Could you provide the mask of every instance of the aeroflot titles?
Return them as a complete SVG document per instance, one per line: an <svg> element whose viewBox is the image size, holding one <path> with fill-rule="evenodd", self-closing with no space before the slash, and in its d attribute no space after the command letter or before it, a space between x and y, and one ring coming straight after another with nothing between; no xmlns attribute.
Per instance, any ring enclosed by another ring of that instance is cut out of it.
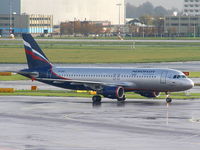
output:
<svg viewBox="0 0 200 150"><path fill-rule="evenodd" d="M155 73L155 70L134 70L131 72L138 73Z"/></svg>

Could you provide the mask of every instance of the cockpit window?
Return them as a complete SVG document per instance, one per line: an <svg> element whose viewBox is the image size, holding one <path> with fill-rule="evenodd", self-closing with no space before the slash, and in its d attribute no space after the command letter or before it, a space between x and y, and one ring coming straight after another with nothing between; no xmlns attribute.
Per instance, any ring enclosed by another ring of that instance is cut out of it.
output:
<svg viewBox="0 0 200 150"><path fill-rule="evenodd" d="M186 76L184 75L182 75L182 78L186 78Z"/></svg>
<svg viewBox="0 0 200 150"><path fill-rule="evenodd" d="M186 76L184 75L174 75L173 78L174 79L186 78Z"/></svg>

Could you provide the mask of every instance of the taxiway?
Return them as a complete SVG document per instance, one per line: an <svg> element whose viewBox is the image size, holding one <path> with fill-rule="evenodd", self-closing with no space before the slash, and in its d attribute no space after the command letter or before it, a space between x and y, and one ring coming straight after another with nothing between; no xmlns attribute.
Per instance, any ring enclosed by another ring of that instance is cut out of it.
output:
<svg viewBox="0 0 200 150"><path fill-rule="evenodd" d="M82 98L68 98L46 97L32 97L10 96L0 96L0 149L3 150L73 150L129 150L137 149L146 150L178 150L176 149L186 150L190 149L195 150L199 150L200 144L200 100L180 100L174 101L168 108L163 100L130 100L124 103L119 103L105 99L102 103L97 105L92 103L90 99Z"/></svg>

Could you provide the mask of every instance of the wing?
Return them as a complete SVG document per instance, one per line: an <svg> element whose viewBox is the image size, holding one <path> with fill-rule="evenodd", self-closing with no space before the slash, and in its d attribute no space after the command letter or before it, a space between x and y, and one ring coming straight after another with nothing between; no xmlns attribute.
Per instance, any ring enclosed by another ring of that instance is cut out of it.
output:
<svg viewBox="0 0 200 150"><path fill-rule="evenodd" d="M121 86L125 88L134 87L136 86L135 83L131 82L108 82L94 81L78 80L74 80L58 79L42 78L38 78L39 74L38 72L19 71L5 71L7 72L11 72L23 75L27 76L25 75L27 75L33 78L35 79L33 80L37 80L42 82L43 81L51 81L53 83L59 84L59 83L61 84L66 83L70 83L72 85L82 85L86 87L90 88L94 90L101 90L106 86Z"/></svg>
<svg viewBox="0 0 200 150"><path fill-rule="evenodd" d="M127 87L131 87L135 85L134 83L130 82L104 82L92 81L76 80L71 80L57 79L41 78L36 78L36 80L41 81L52 81L52 83L62 84L63 83L70 83L72 85L82 85L86 87L88 87L94 90L100 90L104 88L102 87L109 86L121 86L125 88Z"/></svg>

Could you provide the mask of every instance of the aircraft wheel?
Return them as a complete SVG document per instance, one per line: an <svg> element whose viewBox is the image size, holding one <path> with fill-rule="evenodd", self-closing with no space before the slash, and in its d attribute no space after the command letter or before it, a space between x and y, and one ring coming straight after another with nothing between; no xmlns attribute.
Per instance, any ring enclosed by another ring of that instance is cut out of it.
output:
<svg viewBox="0 0 200 150"><path fill-rule="evenodd" d="M101 101L101 96L96 95L92 97L93 104L94 103L100 103Z"/></svg>
<svg viewBox="0 0 200 150"><path fill-rule="evenodd" d="M126 100L126 96L124 94L123 98L118 98L117 100L120 102L124 102Z"/></svg>
<svg viewBox="0 0 200 150"><path fill-rule="evenodd" d="M166 102L169 103L173 102L172 101L172 98L166 98Z"/></svg>

